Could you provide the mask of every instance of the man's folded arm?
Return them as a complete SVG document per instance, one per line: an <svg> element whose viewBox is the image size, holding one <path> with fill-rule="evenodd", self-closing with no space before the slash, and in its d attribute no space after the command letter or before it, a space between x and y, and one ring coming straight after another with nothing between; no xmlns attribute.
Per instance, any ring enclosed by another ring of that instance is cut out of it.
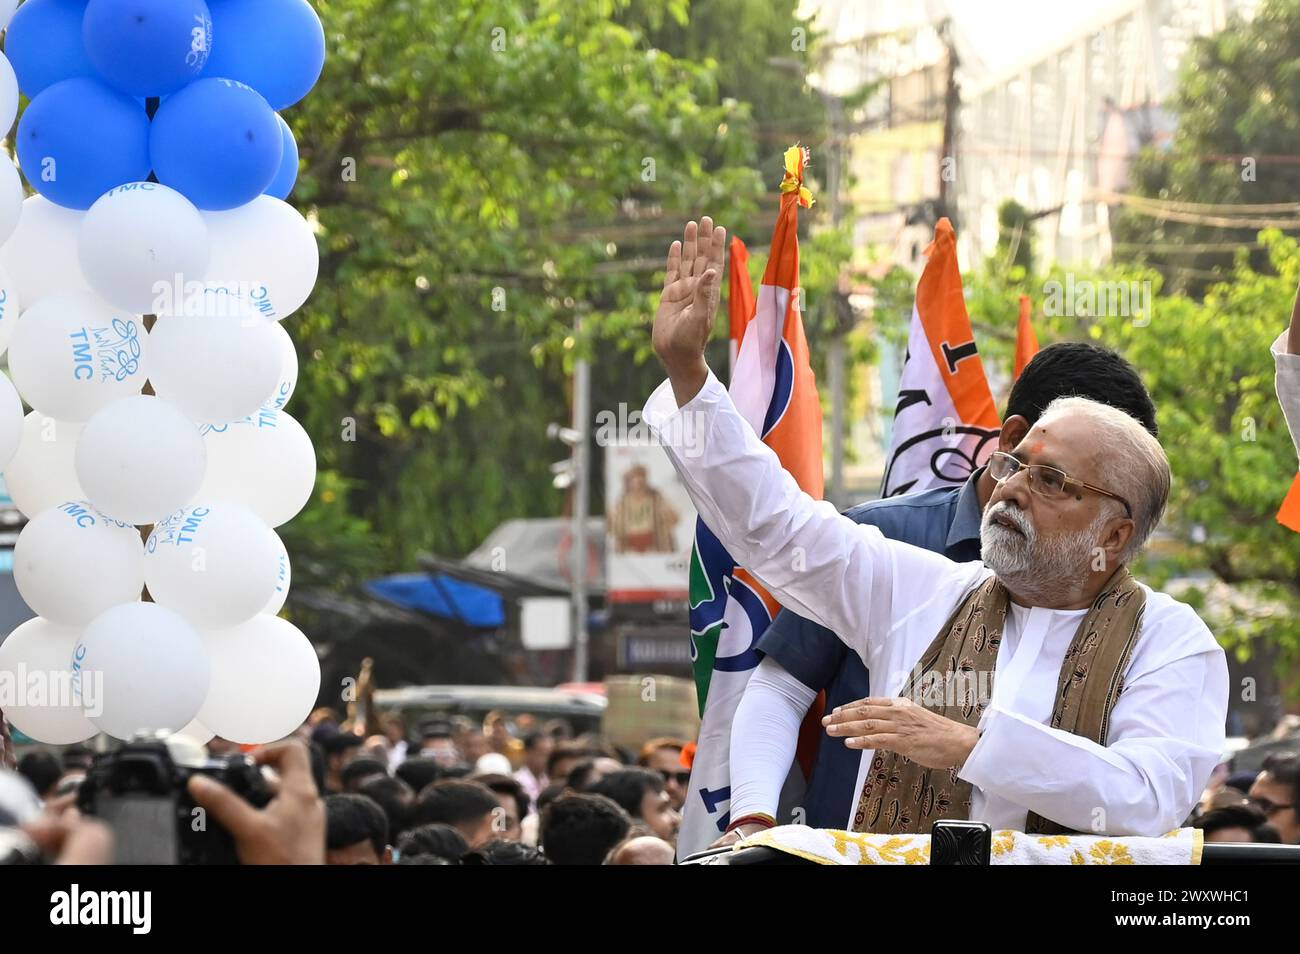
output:
<svg viewBox="0 0 1300 954"><path fill-rule="evenodd" d="M981 738L958 773L963 779L1065 826L1086 833L1157 836L1180 826L1196 803L1222 753L1228 689L1226 665L1221 652L1204 652L1174 660L1126 686L1112 714L1107 747L992 705L981 720Z"/></svg>
<svg viewBox="0 0 1300 954"><path fill-rule="evenodd" d="M733 719L730 749L731 818L739 818L754 814L764 814L776 818L780 794L795 757L800 726L809 708L816 698L816 693L782 668L773 658L769 657L763 660L750 677Z"/></svg>

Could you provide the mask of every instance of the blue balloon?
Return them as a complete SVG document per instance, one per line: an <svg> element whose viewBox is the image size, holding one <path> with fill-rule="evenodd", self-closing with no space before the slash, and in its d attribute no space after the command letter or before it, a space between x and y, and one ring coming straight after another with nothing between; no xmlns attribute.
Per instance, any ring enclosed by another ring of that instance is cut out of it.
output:
<svg viewBox="0 0 1300 954"><path fill-rule="evenodd" d="M299 173L299 152L293 132L285 120L277 114L283 141L283 155L279 171L270 186L266 189L266 194L284 201L294 189Z"/></svg>
<svg viewBox="0 0 1300 954"><path fill-rule="evenodd" d="M15 70L20 88L30 99L56 83L74 77L93 77L95 72L82 42L82 21L88 0L28 0L16 12L8 28L5 52Z"/></svg>
<svg viewBox="0 0 1300 954"><path fill-rule="evenodd" d="M182 193L201 210L222 211L244 205L266 191L279 171L283 155L283 138L275 113L260 94L244 84L221 78L200 79L166 99L159 108L153 120L150 147L155 174L160 182Z"/></svg>
<svg viewBox="0 0 1300 954"><path fill-rule="evenodd" d="M149 153L150 123L145 109L135 100L88 78L74 78L54 84L32 100L19 122L16 149L20 164L30 184L50 201L68 208L86 210L107 191L125 183L147 180L151 169Z"/></svg>
<svg viewBox="0 0 1300 954"><path fill-rule="evenodd" d="M122 92L136 96L155 97L175 92L198 77L207 62L212 43L212 23L207 3L203 0L91 0L86 7L82 30L84 46L90 61L105 82Z"/></svg>
<svg viewBox="0 0 1300 954"><path fill-rule="evenodd" d="M204 77L228 77L247 84L260 92L275 110L287 108L304 98L319 78L325 61L325 35L319 18L306 0L211 0L210 5L214 26L214 44Z"/></svg>

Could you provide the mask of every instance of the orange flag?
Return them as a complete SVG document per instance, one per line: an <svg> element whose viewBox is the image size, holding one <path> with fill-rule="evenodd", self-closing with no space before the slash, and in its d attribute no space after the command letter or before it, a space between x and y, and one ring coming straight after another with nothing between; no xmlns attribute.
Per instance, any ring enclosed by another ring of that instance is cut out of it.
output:
<svg viewBox="0 0 1300 954"><path fill-rule="evenodd" d="M994 451L1001 423L976 344L966 307L957 259L955 232L948 218L942 218L936 225L934 242L927 249L928 260L918 283L906 359L900 377L890 453L882 485L882 497L963 483Z"/></svg>
<svg viewBox="0 0 1300 954"><path fill-rule="evenodd" d="M1026 295L1021 295L1019 300L1020 308L1013 380L1018 379L1024 369L1039 349L1038 341L1031 320L1032 309L1030 297Z"/></svg>
<svg viewBox="0 0 1300 954"><path fill-rule="evenodd" d="M1296 532L1300 532L1300 474L1297 475L1277 515L1277 521L1286 527Z"/></svg>

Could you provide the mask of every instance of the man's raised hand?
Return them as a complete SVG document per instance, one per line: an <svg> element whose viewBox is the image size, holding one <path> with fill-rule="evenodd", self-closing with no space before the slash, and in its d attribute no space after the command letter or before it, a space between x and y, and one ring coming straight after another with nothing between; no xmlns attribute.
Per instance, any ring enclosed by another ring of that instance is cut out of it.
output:
<svg viewBox="0 0 1300 954"><path fill-rule="evenodd" d="M699 223L689 222L685 228L682 241L673 243L669 251L664 287L654 323L652 338L654 349L666 369L679 406L686 404L698 393L707 379L709 369L704 360L704 352L720 302L720 285L725 262L726 231L706 216Z"/></svg>

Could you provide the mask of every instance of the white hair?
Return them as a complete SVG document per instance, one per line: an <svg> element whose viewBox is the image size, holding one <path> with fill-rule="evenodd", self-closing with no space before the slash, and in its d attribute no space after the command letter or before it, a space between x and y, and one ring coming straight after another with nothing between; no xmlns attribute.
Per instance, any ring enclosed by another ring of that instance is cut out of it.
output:
<svg viewBox="0 0 1300 954"><path fill-rule="evenodd" d="M1082 397L1061 397L1051 402L1040 417L1039 424L1047 423L1052 417L1084 416L1092 426L1099 465L1098 485L1122 497L1130 504L1135 527L1133 537L1119 558L1125 565L1139 554L1162 518L1170 492L1171 474L1168 458L1158 440L1133 417L1117 408ZM1122 503L1107 497L1119 512L1123 512Z"/></svg>

